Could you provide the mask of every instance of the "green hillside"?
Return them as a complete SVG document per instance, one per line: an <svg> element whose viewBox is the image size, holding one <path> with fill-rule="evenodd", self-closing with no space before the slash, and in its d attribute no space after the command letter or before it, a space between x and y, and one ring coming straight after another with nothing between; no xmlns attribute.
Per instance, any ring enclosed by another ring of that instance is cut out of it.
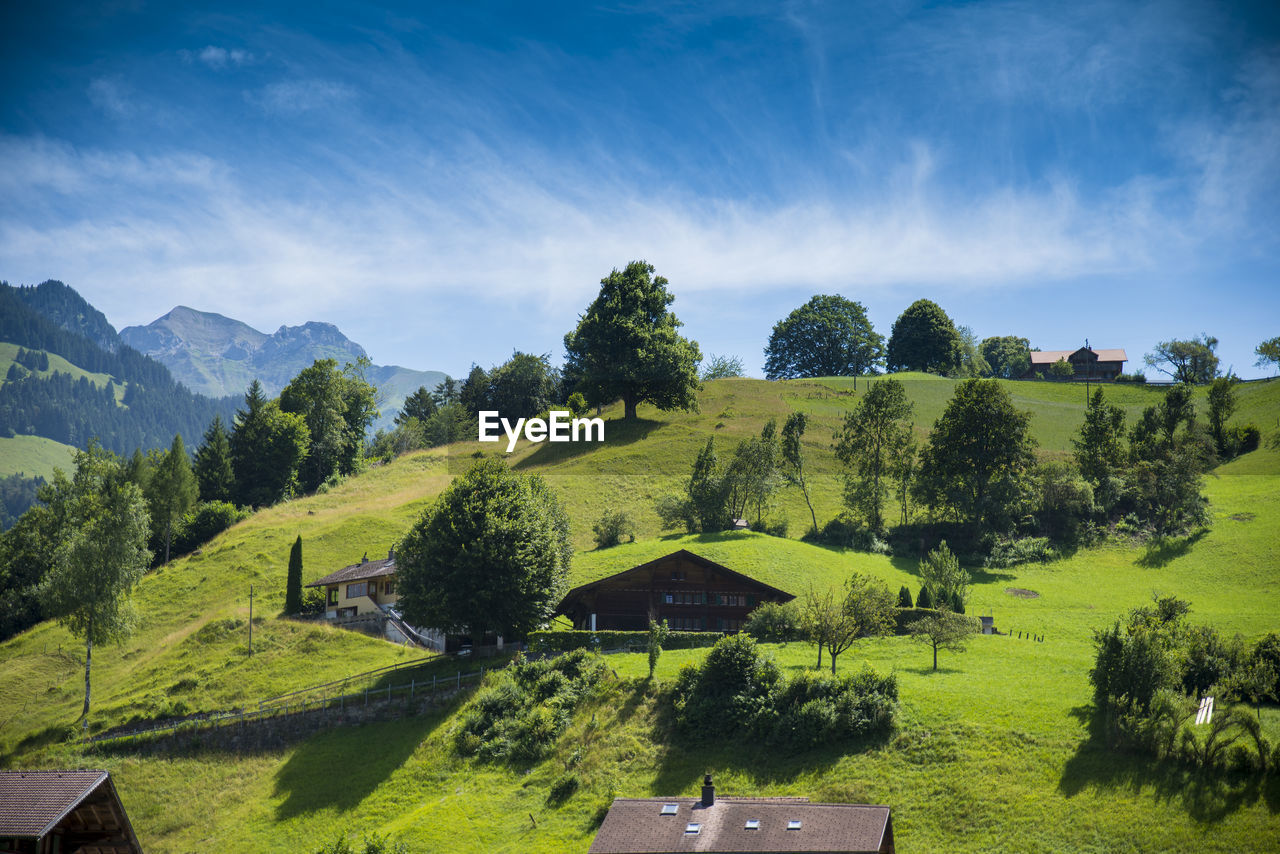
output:
<svg viewBox="0 0 1280 854"><path fill-rule="evenodd" d="M205 752L175 758L140 754L84 755L66 738L83 698L83 649L64 629L46 623L0 645L0 765L7 767L108 767L147 851L312 850L337 831L393 833L417 851L585 851L594 832L593 817L609 797L696 793L702 772L713 769L724 794L801 794L828 800L892 804L900 851L1262 851L1280 834L1280 790L1230 779L1204 780L1092 746L1084 720L1093 632L1159 590L1191 600L1194 620L1251 639L1280 626L1270 597L1280 579L1280 455L1268 449L1247 455L1205 480L1215 522L1207 535L1155 550L1114 545L1083 551L1057 563L975 574L970 613L991 613L1002 630L1044 635L1044 643L1009 637L977 637L966 654L942 654L939 673L930 672L928 651L902 637L862 642L840 659L841 672L869 664L898 673L902 701L898 730L889 742L788 755L749 744L694 749L669 742L641 655L610 656L616 679L578 716L552 758L512 769L460 759L450 751L451 706L437 715L331 731L285 748L242 755ZM146 576L134 595L140 629L121 648L104 647L94 656L94 731L131 721L253 704L258 698L407 659L414 653L361 635L279 619L289 545L302 535L306 581L389 548L452 475L472 463L472 453L502 454L494 444L469 443L401 457L318 495L259 512L194 554ZM831 549L749 532L682 537L659 532L651 501L678 488L706 435L719 436L722 450L795 408L814 415L805 447L822 471L815 498L820 522L836 514L840 494L831 461L831 430L864 381L786 382L730 380L707 384L698 414L641 412L641 425L609 423L604 447L523 446L513 455L516 466L544 473L569 508L577 549L571 582L577 584L685 547L794 593L838 585L854 569L919 590L914 561ZM1020 405L1032 410L1042 453L1065 453L1083 411L1083 389L1046 383L1015 383ZM640 522L638 543L592 551L590 525L607 508L626 509ZM1280 409L1280 382L1242 385L1240 415L1271 433ZM921 432L950 395L951 380L908 376ZM582 788L559 807L547 803L549 785L573 763ZM797 644L767 648L785 669L810 666L815 650ZM1152 389L1108 387L1130 412L1156 399ZM662 681L704 652L665 652L657 674ZM809 514L797 495L781 501L795 537ZM256 587L254 657L246 654L249 585ZM1280 709L1261 710L1267 737L1280 742Z"/></svg>
<svg viewBox="0 0 1280 854"><path fill-rule="evenodd" d="M55 372L67 373L75 380L85 377L96 387L103 388L114 378L104 373L97 373L82 369L57 354L49 353L49 369L35 372L36 376L43 378L51 376ZM16 344L0 342L0 386L6 381L2 378L7 374L21 347ZM123 382L116 385L116 398L118 403L122 400L125 389Z"/></svg>
<svg viewBox="0 0 1280 854"><path fill-rule="evenodd" d="M0 438L0 478L18 473L30 477L41 476L47 480L51 478L56 467L68 473L72 469L74 448L52 440L36 436L19 435L7 438Z"/></svg>

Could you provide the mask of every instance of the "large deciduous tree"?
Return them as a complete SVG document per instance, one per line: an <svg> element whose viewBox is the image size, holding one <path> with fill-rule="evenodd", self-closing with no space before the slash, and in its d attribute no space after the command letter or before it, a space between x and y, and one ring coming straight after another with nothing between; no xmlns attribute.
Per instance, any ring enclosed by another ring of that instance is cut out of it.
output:
<svg viewBox="0 0 1280 854"><path fill-rule="evenodd" d="M558 371L550 365L549 354L537 355L515 351L508 361L493 369L488 375L488 395L486 408L498 411L500 415L511 419L532 417L547 410L555 403L560 391L560 379Z"/></svg>
<svg viewBox="0 0 1280 854"><path fill-rule="evenodd" d="M152 556L146 547L150 525L145 499L137 485L128 480L117 458L93 444L75 454L75 476L50 498L60 504L54 513L62 520L54 533L54 559L45 587L48 611L75 635L84 639L86 652L83 721L87 729L91 692L91 666L93 645L126 638L132 628L132 615L125 597L146 570Z"/></svg>
<svg viewBox="0 0 1280 854"><path fill-rule="evenodd" d="M882 532L885 527L883 508L893 485L893 473L911 440L911 426L908 420L913 408L900 381L890 378L875 382L846 416L842 430L836 434L836 454L848 471L845 500L850 509L861 516L873 532Z"/></svg>
<svg viewBox="0 0 1280 854"><path fill-rule="evenodd" d="M943 374L952 373L960 367L963 355L961 338L950 317L935 302L921 298L907 308L897 319L892 328L887 350L887 363L889 371L919 371Z"/></svg>
<svg viewBox="0 0 1280 854"><path fill-rule="evenodd" d="M568 536L568 520L557 497L540 477L518 474L498 460L481 460L449 486L413 525L397 549L399 603L408 622L452 632L470 632L476 640L488 631L510 638L520 638L549 619L562 594L572 552Z"/></svg>
<svg viewBox="0 0 1280 854"><path fill-rule="evenodd" d="M996 379L972 379L961 382L932 430L927 445L922 449L915 489L920 501L934 512L953 516L982 530L1004 530L1018 514L1028 489L1035 443L1030 433L1030 413L1016 409L1009 394Z"/></svg>
<svg viewBox="0 0 1280 854"><path fill-rule="evenodd" d="M765 350L766 360L765 371L767 379L832 376L855 376L874 372L883 361L883 337L875 332L863 305L838 295L815 295L804 305L794 310L784 319L775 324Z"/></svg>
<svg viewBox="0 0 1280 854"><path fill-rule="evenodd" d="M622 398L626 420L635 420L638 403L647 402L663 410L696 409L698 384L697 367L702 358L697 343L677 334L681 324L669 308L675 297L667 290L668 279L653 275L655 267L643 261L633 261L623 271L614 270L601 281L601 291L582 316L576 329L565 336L567 359L566 372L575 378L575 390L583 393L590 404L599 406Z"/></svg>
<svg viewBox="0 0 1280 854"><path fill-rule="evenodd" d="M1280 335L1271 339L1261 342L1255 349L1255 354L1259 357L1255 364L1256 367L1262 368L1268 365L1275 369L1280 369Z"/></svg>
<svg viewBox="0 0 1280 854"><path fill-rule="evenodd" d="M320 359L302 371L282 390L278 405L283 412L301 415L307 426L311 440L300 472L302 489L312 492L334 474L352 474L357 468L365 432L377 414L376 389L363 378L367 359L339 369L334 359Z"/></svg>
<svg viewBox="0 0 1280 854"><path fill-rule="evenodd" d="M987 363L991 376L1006 379L1015 379L1025 375L1030 368L1030 344L1028 339L1014 336L999 336L983 339L980 346L981 353Z"/></svg>
<svg viewBox="0 0 1280 854"><path fill-rule="evenodd" d="M1210 382L1217 375L1219 360L1215 352L1218 342L1217 338L1203 334L1198 338L1184 340L1176 339L1157 343L1154 352L1145 355L1144 360L1147 365L1168 375L1178 383L1201 384Z"/></svg>

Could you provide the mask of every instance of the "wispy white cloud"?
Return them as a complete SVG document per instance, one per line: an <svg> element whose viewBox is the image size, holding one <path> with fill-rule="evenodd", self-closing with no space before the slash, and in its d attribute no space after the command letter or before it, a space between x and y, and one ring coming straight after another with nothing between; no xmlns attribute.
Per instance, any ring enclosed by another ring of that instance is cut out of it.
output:
<svg viewBox="0 0 1280 854"><path fill-rule="evenodd" d="M135 111L135 105L126 85L117 79L96 78L90 81L87 92L91 103L100 110L116 118L131 116Z"/></svg>
<svg viewBox="0 0 1280 854"><path fill-rule="evenodd" d="M251 64L256 61L256 57L249 51L239 48L226 48L214 45L209 45L197 51L185 50L180 50L179 55L184 61L190 63L199 62L215 70L220 70L230 67L238 67Z"/></svg>
<svg viewBox="0 0 1280 854"><path fill-rule="evenodd" d="M259 90L246 93L246 100L271 115L293 115L335 107L353 98L356 92L352 87L338 82L316 79L305 79L279 82L268 85Z"/></svg>

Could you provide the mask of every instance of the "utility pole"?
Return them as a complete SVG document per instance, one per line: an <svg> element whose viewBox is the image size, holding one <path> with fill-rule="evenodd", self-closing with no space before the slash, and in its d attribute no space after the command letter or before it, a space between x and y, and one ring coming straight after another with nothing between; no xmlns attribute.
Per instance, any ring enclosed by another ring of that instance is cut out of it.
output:
<svg viewBox="0 0 1280 854"><path fill-rule="evenodd" d="M248 645L249 655L251 658L253 653L252 644L253 610L253 602L254 594L253 585L250 586L249 603L249 640Z"/></svg>

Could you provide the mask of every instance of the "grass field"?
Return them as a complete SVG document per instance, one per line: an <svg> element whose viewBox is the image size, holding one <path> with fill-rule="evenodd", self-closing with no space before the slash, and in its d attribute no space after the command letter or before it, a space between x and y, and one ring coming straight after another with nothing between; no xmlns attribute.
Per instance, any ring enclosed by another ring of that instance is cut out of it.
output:
<svg viewBox="0 0 1280 854"><path fill-rule="evenodd" d="M40 476L51 480L55 467L69 473L72 469L74 448L47 438L27 435L20 435L7 438L0 438L0 478L19 473L28 477Z"/></svg>
<svg viewBox="0 0 1280 854"><path fill-rule="evenodd" d="M83 649L63 629L46 623L0 645L0 765L7 767L109 767L147 851L311 851L334 833L375 831L403 837L413 851L586 851L599 808L612 797L696 793L702 772L713 770L721 794L802 794L818 799L892 804L900 851L1269 851L1280 836L1280 785L1229 778L1204 779L1136 757L1113 754L1091 743L1086 722L1092 632L1159 591L1191 600L1194 619L1250 639L1280 626L1272 600L1280 583L1280 468L1273 450L1238 459L1205 480L1215 522L1208 534L1152 549L1115 543L1050 564L976 573L969 613L991 613L1002 630L1044 635L1043 643L1011 637L976 637L965 654L942 654L934 674L927 649L901 637L862 642L839 659L841 672L867 664L898 673L902 700L898 730L886 741L792 754L741 744L690 746L671 741L660 713L661 684L705 651L667 652L659 664L657 687L646 683L643 655L610 656L616 678L577 716L553 757L530 766L504 767L458 759L449 748L453 708L418 718L332 731L278 750L239 755L208 752L184 756L84 755L67 736L82 703ZM93 730L132 720L249 704L257 698L406 659L406 650L364 636L278 619L289 545L301 534L307 581L388 548L476 449L492 456L495 446L474 444L399 458L315 496L258 513L192 555L147 576L134 595L141 628L124 646L101 648L95 656ZM725 436L724 452L768 418L802 407L816 416L808 447L815 459L829 454L830 433L851 393L839 381L773 384L741 380L709 384L698 415L641 413L646 422L585 453L550 445L518 449L516 465L543 473L567 502L577 548L572 579L575 585L685 547L794 593L837 585L854 569L918 591L914 561L832 549L746 532L692 537L661 533L650 507L655 496L676 488L706 434ZM1063 453L1084 408L1066 398L1075 387L1020 383L1043 450ZM640 521L638 542L602 551L591 549L590 524L606 508L628 509ZM1242 386L1242 413L1259 424L1280 410L1280 382ZM548 805L546 792L577 751L582 788L562 806ZM922 416L949 396L950 381L918 377L910 388ZM796 644L765 647L784 668L811 667L814 649ZM255 656L246 656L248 585L256 585ZM839 508L833 478L816 497L820 522ZM797 536L809 511L792 494L782 503ZM1272 742L1280 740L1280 709L1263 708L1263 723ZM1124 388L1126 408L1141 408L1159 393ZM1034 590L1037 598L1014 597L1008 588Z"/></svg>

